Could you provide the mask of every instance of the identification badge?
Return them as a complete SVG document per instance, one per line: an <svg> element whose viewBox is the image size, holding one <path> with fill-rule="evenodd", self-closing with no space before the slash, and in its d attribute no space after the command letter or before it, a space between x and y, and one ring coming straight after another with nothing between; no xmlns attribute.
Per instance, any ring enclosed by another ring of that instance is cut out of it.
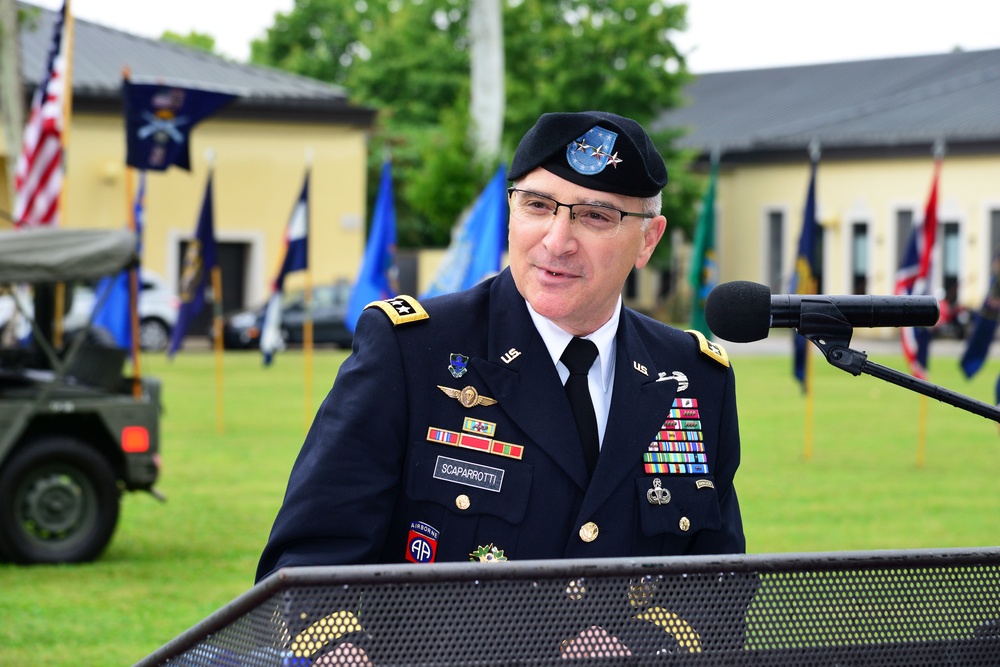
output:
<svg viewBox="0 0 1000 667"><path fill-rule="evenodd" d="M502 485L503 478L505 470L443 456L437 456L433 477L442 480L495 492L500 492Z"/></svg>

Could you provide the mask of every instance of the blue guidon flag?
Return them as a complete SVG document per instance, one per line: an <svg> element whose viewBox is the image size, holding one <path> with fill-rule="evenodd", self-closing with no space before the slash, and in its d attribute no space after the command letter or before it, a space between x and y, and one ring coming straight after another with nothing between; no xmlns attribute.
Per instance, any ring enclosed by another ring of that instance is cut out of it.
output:
<svg viewBox="0 0 1000 667"><path fill-rule="evenodd" d="M189 135L195 125L235 99L237 95L232 93L156 83L133 83L126 78L123 82L127 151L126 164L136 168L146 170L162 171L173 165L190 171L189 144Z"/></svg>

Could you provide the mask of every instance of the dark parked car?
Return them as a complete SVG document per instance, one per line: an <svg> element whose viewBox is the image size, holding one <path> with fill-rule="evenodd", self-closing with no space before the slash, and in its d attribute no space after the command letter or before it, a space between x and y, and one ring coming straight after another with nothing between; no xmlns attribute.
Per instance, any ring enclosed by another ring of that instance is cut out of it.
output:
<svg viewBox="0 0 1000 667"><path fill-rule="evenodd" d="M345 279L332 284L313 287L310 305L313 325L313 339L315 344L331 344L341 347L351 347L353 336L345 324L345 314L352 285ZM266 305L229 314L224 318L223 331L223 346L228 349L258 348ZM286 344L301 344L304 339L304 323L306 319L306 307L302 289L284 294L282 305L281 337ZM210 339L213 333L209 330Z"/></svg>

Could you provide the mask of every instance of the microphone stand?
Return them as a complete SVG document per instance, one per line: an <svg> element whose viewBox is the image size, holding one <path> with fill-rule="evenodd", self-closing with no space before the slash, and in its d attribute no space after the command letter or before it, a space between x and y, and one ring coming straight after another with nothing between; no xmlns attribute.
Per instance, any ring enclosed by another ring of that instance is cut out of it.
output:
<svg viewBox="0 0 1000 667"><path fill-rule="evenodd" d="M800 305L800 321L796 331L818 347L831 365L857 376L864 373L994 421L1000 423L1000 408L960 394L894 369L868 361L866 353L849 348L854 328L836 306L827 300L803 298Z"/></svg>

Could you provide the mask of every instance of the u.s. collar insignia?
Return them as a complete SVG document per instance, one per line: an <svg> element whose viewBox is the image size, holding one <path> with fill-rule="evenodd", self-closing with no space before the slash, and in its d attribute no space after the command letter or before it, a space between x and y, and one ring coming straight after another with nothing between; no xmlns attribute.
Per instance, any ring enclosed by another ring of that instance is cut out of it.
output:
<svg viewBox="0 0 1000 667"><path fill-rule="evenodd" d="M470 554L470 560L474 562L482 562L491 563L507 561L503 551L492 544L480 547Z"/></svg>
<svg viewBox="0 0 1000 667"><path fill-rule="evenodd" d="M449 358L450 362L448 369L452 375L457 379L462 377L468 370L467 365L469 357L456 353L452 353Z"/></svg>
<svg viewBox="0 0 1000 667"><path fill-rule="evenodd" d="M476 389L471 386L467 386L460 390L448 387L437 385L438 388L448 396L457 400L466 408L471 408L477 406L490 406L496 404L498 400L480 395Z"/></svg>

